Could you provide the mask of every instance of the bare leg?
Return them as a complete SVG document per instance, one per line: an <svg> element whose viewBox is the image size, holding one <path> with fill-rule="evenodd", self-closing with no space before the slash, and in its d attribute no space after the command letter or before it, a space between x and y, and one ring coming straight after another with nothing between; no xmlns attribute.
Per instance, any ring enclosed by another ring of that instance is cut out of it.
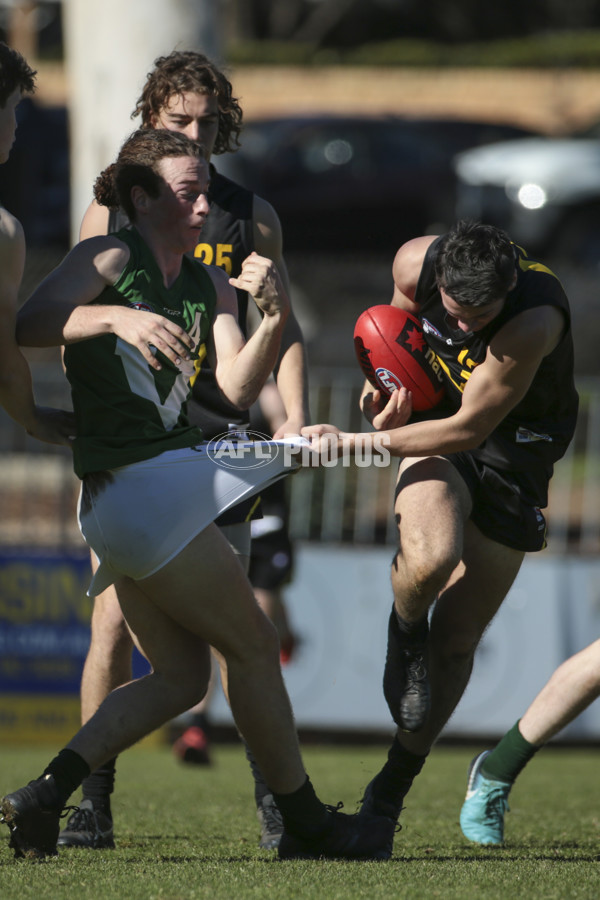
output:
<svg viewBox="0 0 600 900"><path fill-rule="evenodd" d="M473 759L469 768L467 792L460 814L460 824L463 835L475 843L485 845L501 845L504 840L505 816L508 809L509 792L522 771L546 742L560 731L600 695L600 640L597 640L559 666L528 708L523 717L508 730L492 751L484 751Z"/></svg>
<svg viewBox="0 0 600 900"><path fill-rule="evenodd" d="M243 570L247 575L250 562L250 525L246 522L219 526L220 530L227 540ZM216 679L213 665L213 672L207 692L203 700L189 712L207 714L216 684ZM227 678L225 662L219 654L213 651L213 659L217 662L221 675L223 690L228 700L227 685Z"/></svg>
<svg viewBox="0 0 600 900"><path fill-rule="evenodd" d="M398 739L405 748L418 755L426 755L450 717L466 688L471 674L475 651L482 636L512 585L520 568L524 554L490 540L482 535L474 524L468 522L465 527L463 560L449 579L448 585L441 593L436 603L431 620L429 657L432 695L432 708L428 722L422 730L412 735L402 733Z"/></svg>
<svg viewBox="0 0 600 900"><path fill-rule="evenodd" d="M148 657L153 668L150 674L120 686L110 693L68 746L82 756L88 763L92 771L107 760L115 756L175 715L184 711L204 695L210 675L210 652L205 642L172 620L153 604L133 581L124 577L118 584L118 596L133 625L143 615L145 619L140 636L136 635L136 642Z"/></svg>
<svg viewBox="0 0 600 900"><path fill-rule="evenodd" d="M392 567L392 584L394 595L394 607L388 624L388 643L383 683L384 694L394 721L402 730L413 732L421 730L428 718L431 704L430 685L427 673L429 652L427 615L430 607L460 561L463 543L464 524L469 514L471 503L469 492L456 470L445 459L434 457L426 459L405 459L400 468L396 512L399 529L399 548Z"/></svg>
<svg viewBox="0 0 600 900"><path fill-rule="evenodd" d="M469 520L471 500L466 486L454 468L446 460L432 458L424 460L406 460L401 467L396 512L400 530L400 548L393 567L392 578L396 610L406 627L423 620L437 596L427 646L431 693L430 714L414 733L399 731L390 750L387 763L366 790L362 809L366 812L380 812L395 818L400 814L403 799L423 764L426 756L461 698L470 677L475 650L484 631L496 612L518 573L524 554L485 538ZM386 663L386 678L390 670Z"/></svg>
<svg viewBox="0 0 600 900"><path fill-rule="evenodd" d="M119 599L129 624L153 668L152 674L115 690L69 745L93 768L117 753L166 720L188 708L204 694L208 679L208 648L203 657L203 671L198 673L198 638L216 648L226 660L230 703L237 727L244 736L273 792L292 793L304 783L305 777L289 702L280 672L277 637L273 627L258 607L244 573L216 526L209 526L163 569L136 585L124 578L118 585Z"/></svg>
<svg viewBox="0 0 600 900"><path fill-rule="evenodd" d="M254 593L257 601L260 607L274 624L278 634L281 648L289 648L293 645L294 637L290 625L281 589L277 588L270 590L254 587Z"/></svg>
<svg viewBox="0 0 600 900"><path fill-rule="evenodd" d="M131 680L131 657L133 642L121 610L115 589L113 585L94 599L94 605L91 624L91 640L82 675L81 688L81 708L82 724L88 721L108 694L117 687Z"/></svg>
<svg viewBox="0 0 600 900"><path fill-rule="evenodd" d="M416 622L425 615L459 563L462 553L464 524L470 514L471 499L466 486L454 468L444 459L435 457L424 459L406 459L400 468L396 506L400 548L392 566L392 585L396 610L400 616L408 622Z"/></svg>
<svg viewBox="0 0 600 900"><path fill-rule="evenodd" d="M523 737L530 743L538 746L543 745L572 721L600 695L600 640L597 640L583 650L571 657L558 667L519 721L519 729Z"/></svg>

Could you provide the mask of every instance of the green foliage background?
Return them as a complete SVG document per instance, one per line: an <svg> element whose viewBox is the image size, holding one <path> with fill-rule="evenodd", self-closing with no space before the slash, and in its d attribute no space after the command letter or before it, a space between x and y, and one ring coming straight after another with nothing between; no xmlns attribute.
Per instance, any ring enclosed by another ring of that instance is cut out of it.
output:
<svg viewBox="0 0 600 900"><path fill-rule="evenodd" d="M412 39L396 39L384 42L373 42L349 49L318 48L308 43L266 40L233 43L227 49L228 62L237 65L342 65L440 67L499 67L546 68L567 67L600 68L600 30L546 32L526 37L461 44L448 44Z"/></svg>

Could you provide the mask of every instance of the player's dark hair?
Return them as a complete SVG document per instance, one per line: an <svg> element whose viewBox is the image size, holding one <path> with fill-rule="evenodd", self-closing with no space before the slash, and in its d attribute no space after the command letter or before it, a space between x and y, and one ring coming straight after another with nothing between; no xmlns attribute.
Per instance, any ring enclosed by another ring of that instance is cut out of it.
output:
<svg viewBox="0 0 600 900"><path fill-rule="evenodd" d="M30 67L22 55L4 42L0 42L0 107L4 108L9 97L18 88L24 93L33 93L35 89L35 77L37 73Z"/></svg>
<svg viewBox="0 0 600 900"><path fill-rule="evenodd" d="M94 197L99 204L113 210L122 208L131 222L135 221L136 213L131 197L131 191L134 186L140 186L152 198L158 197L165 183L157 164L164 158L175 158L187 156L198 159L204 159L204 147L179 133L160 129L156 130L140 129L128 137L122 145L116 161L103 170L96 180L94 187Z"/></svg>
<svg viewBox="0 0 600 900"><path fill-rule="evenodd" d="M222 72L204 55L194 51L174 51L167 56L160 57L155 60L154 68L147 76L146 82L131 118L141 115L143 128L153 128L153 121L166 107L171 97L189 92L214 95L217 99L219 115L218 120L218 131L213 152L217 154L234 151L240 146L239 137L242 126L242 110L237 100L232 93L232 85Z"/></svg>
<svg viewBox="0 0 600 900"><path fill-rule="evenodd" d="M515 274L515 255L514 246L504 231L493 226L462 219L443 238L438 247L434 263L437 286L459 305L476 307L486 305L505 298L512 287Z"/></svg>

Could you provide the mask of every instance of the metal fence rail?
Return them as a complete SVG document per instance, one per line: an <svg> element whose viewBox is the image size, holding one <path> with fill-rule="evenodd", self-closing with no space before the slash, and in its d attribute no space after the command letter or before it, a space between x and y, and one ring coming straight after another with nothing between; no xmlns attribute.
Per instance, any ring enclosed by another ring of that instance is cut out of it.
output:
<svg viewBox="0 0 600 900"><path fill-rule="evenodd" d="M0 411L0 545L70 547L82 545L75 518L79 482L73 474L69 450L36 442ZM289 478L291 532L294 539L324 543L363 545L393 545L397 539L392 510L397 465L358 465L347 459L327 468L306 468ZM600 553L600 379L586 379L578 383L581 399L580 413L575 438L565 458L558 463L551 486L547 516L549 527L549 552L594 555ZM363 381L357 368L311 369L311 408L313 421L334 423L344 430L368 430L357 406ZM33 367L39 401L48 405L69 404L68 386L59 365L45 364Z"/></svg>

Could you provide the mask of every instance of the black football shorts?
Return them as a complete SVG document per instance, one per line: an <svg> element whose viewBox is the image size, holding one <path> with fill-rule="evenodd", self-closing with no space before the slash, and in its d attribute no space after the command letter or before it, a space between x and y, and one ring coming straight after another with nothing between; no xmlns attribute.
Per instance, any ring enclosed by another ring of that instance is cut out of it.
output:
<svg viewBox="0 0 600 900"><path fill-rule="evenodd" d="M467 451L444 455L457 470L465 482L470 492L473 503L471 519L485 536L511 548L526 552L535 552L546 548L546 520L539 507L527 502L523 495L523 490L518 481L518 475L490 467Z"/></svg>

